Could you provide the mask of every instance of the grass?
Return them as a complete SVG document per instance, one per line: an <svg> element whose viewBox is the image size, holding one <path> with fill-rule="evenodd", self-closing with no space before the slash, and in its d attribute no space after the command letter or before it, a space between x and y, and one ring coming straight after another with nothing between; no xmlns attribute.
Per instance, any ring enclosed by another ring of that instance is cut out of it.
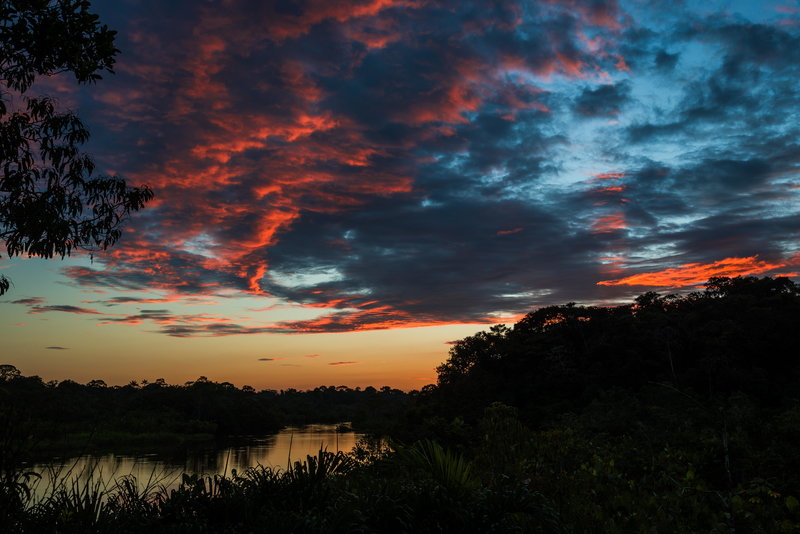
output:
<svg viewBox="0 0 800 534"><path fill-rule="evenodd" d="M478 479L470 477L468 464L461 457L443 449L431 441L390 455L394 460L381 459L362 463L349 454L321 451L284 471L261 466L227 476L201 477L184 473L177 487L169 489L156 476L141 482L128 475L111 483L98 473L90 472L64 480L34 498L14 488L7 489L0 500L0 519L7 534L34 532L155 534L164 533L269 533L384 532L388 533L427 532L479 533L490 532L560 532L560 524L542 497L520 484L495 490L481 486ZM448 473L448 485L442 485L442 473Z"/></svg>

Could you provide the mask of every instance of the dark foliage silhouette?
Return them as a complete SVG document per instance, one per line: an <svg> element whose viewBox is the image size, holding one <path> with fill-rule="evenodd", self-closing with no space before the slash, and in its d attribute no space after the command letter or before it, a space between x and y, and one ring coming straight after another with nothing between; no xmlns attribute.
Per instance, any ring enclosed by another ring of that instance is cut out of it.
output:
<svg viewBox="0 0 800 534"><path fill-rule="evenodd" d="M118 50L114 46L115 32L99 24L98 16L89 12L90 4L84 0L21 0L3 2L0 12L0 118L0 237L5 243L9 257L22 254L47 258L69 256L74 249L104 250L120 239L122 226L132 213L139 210L154 196L150 186L133 187L121 176L94 176L95 164L90 155L79 151L89 137L89 131L73 111L60 112L57 100L48 96L29 97L25 94L35 82L37 76L50 76L63 72L72 72L79 83L95 83L102 78L98 71L112 72ZM0 296L9 290L10 280L0 275Z"/></svg>

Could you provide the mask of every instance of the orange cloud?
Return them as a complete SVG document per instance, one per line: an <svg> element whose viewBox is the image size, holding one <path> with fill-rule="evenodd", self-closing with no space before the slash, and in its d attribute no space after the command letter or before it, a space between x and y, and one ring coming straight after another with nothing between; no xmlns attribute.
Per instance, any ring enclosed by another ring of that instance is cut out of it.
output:
<svg viewBox="0 0 800 534"><path fill-rule="evenodd" d="M626 63L624 58L620 55L615 55L614 57L618 60L616 64L615 62L615 67L620 71L624 71L628 73L628 74L632 74L630 69Z"/></svg>
<svg viewBox="0 0 800 534"><path fill-rule="evenodd" d="M619 212L596 219L592 225L592 233L607 233L616 230L623 229L627 227L626 221L623 213Z"/></svg>
<svg viewBox="0 0 800 534"><path fill-rule="evenodd" d="M549 0L550 4L556 6L558 10L563 9L573 12L578 17L581 22L585 24L603 28L612 31L617 31L628 25L619 9L619 5L615 1L601 2L580 2L576 0Z"/></svg>
<svg viewBox="0 0 800 534"><path fill-rule="evenodd" d="M512 230L498 231L496 235L502 235L513 234L519 232L523 230L523 228L517 228Z"/></svg>
<svg viewBox="0 0 800 534"><path fill-rule="evenodd" d="M417 8L427 3L423 1L403 0L370 0L357 2L336 0L312 0L306 3L302 17L288 15L270 14L268 26L268 31L271 38L279 42L291 37L299 37L306 33L315 25L326 20L334 20L341 23L354 19L363 19L376 16L385 10L398 7L409 9Z"/></svg>
<svg viewBox="0 0 800 534"><path fill-rule="evenodd" d="M606 180L616 180L620 178L624 178L626 175L625 173L613 172L609 172L607 173L602 173L594 175L594 177L589 180L588 179L588 183L593 183Z"/></svg>
<svg viewBox="0 0 800 534"><path fill-rule="evenodd" d="M614 187L599 188L594 191L601 193L610 192L621 192L625 190L625 186L616 186Z"/></svg>
<svg viewBox="0 0 800 534"><path fill-rule="evenodd" d="M373 308L333 312L311 320L285 321L273 324L271 332L278 331L289 334L326 333L364 331L400 329L461 324L484 324L513 323L521 319L523 315L515 316L487 316L482 318L466 317L462 320L455 318L443 318L436 316L423 316L396 309L390 306L379 306ZM374 303L364 303L362 308L367 308ZM316 307L328 307L327 303ZM336 306L340 309L344 306Z"/></svg>
<svg viewBox="0 0 800 534"><path fill-rule="evenodd" d="M695 285L706 281L712 277L733 277L743 275L757 275L771 272L788 267L795 267L800 265L800 254L787 261L771 261L759 260L757 255L744 258L728 258L709 264L691 263L677 267L651 273L643 273L615 280L601 281L596 285L613 286L623 285L636 286L673 287L683 287ZM796 273L790 273L783 276L794 276Z"/></svg>

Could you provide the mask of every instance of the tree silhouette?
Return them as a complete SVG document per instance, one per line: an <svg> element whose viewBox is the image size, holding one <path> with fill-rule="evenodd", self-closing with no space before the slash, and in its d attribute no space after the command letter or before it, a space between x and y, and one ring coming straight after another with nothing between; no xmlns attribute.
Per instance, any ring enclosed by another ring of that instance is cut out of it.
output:
<svg viewBox="0 0 800 534"><path fill-rule="evenodd" d="M72 72L79 83L97 83L103 70L113 73L114 57L119 51L114 46L115 32L99 24L98 16L89 12L90 4L87 0L12 0L1 3L0 12L0 118L0 237L5 243L9 257L22 254L47 258L68 256L75 249L104 250L120 239L122 227L132 212L141 209L155 195L148 185L133 187L121 176L92 176L96 166L91 156L80 152L80 147L90 138L88 130L73 111L59 112L57 100L48 96L30 97L24 95L40 75L48 76L67 71ZM0 296L9 289L10 281L0 274ZM14 106L13 96L25 103L24 108Z"/></svg>

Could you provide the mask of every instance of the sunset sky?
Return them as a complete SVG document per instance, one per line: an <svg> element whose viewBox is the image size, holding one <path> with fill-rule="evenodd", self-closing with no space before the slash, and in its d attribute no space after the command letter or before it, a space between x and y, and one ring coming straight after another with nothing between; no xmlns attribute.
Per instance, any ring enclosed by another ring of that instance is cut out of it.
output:
<svg viewBox="0 0 800 534"><path fill-rule="evenodd" d="M1 256L0 271L15 284L0 300L1 361L44 379L103 380L113 385L144 379L180 383L200 377L263 389L310 388L323 384L418 389L433 381L452 341L550 304L621 304L646 291L691 291L711 276L796 275L800 270L800 11L797 1L521 1L411 0L205 1L94 0L91 8L118 34L116 73L91 86L79 86L70 73L40 80L29 93L57 95L63 108L76 109L93 134L85 147L105 174L118 173L134 184L150 183L157 197L127 225L122 240L106 253L53 260Z"/></svg>

